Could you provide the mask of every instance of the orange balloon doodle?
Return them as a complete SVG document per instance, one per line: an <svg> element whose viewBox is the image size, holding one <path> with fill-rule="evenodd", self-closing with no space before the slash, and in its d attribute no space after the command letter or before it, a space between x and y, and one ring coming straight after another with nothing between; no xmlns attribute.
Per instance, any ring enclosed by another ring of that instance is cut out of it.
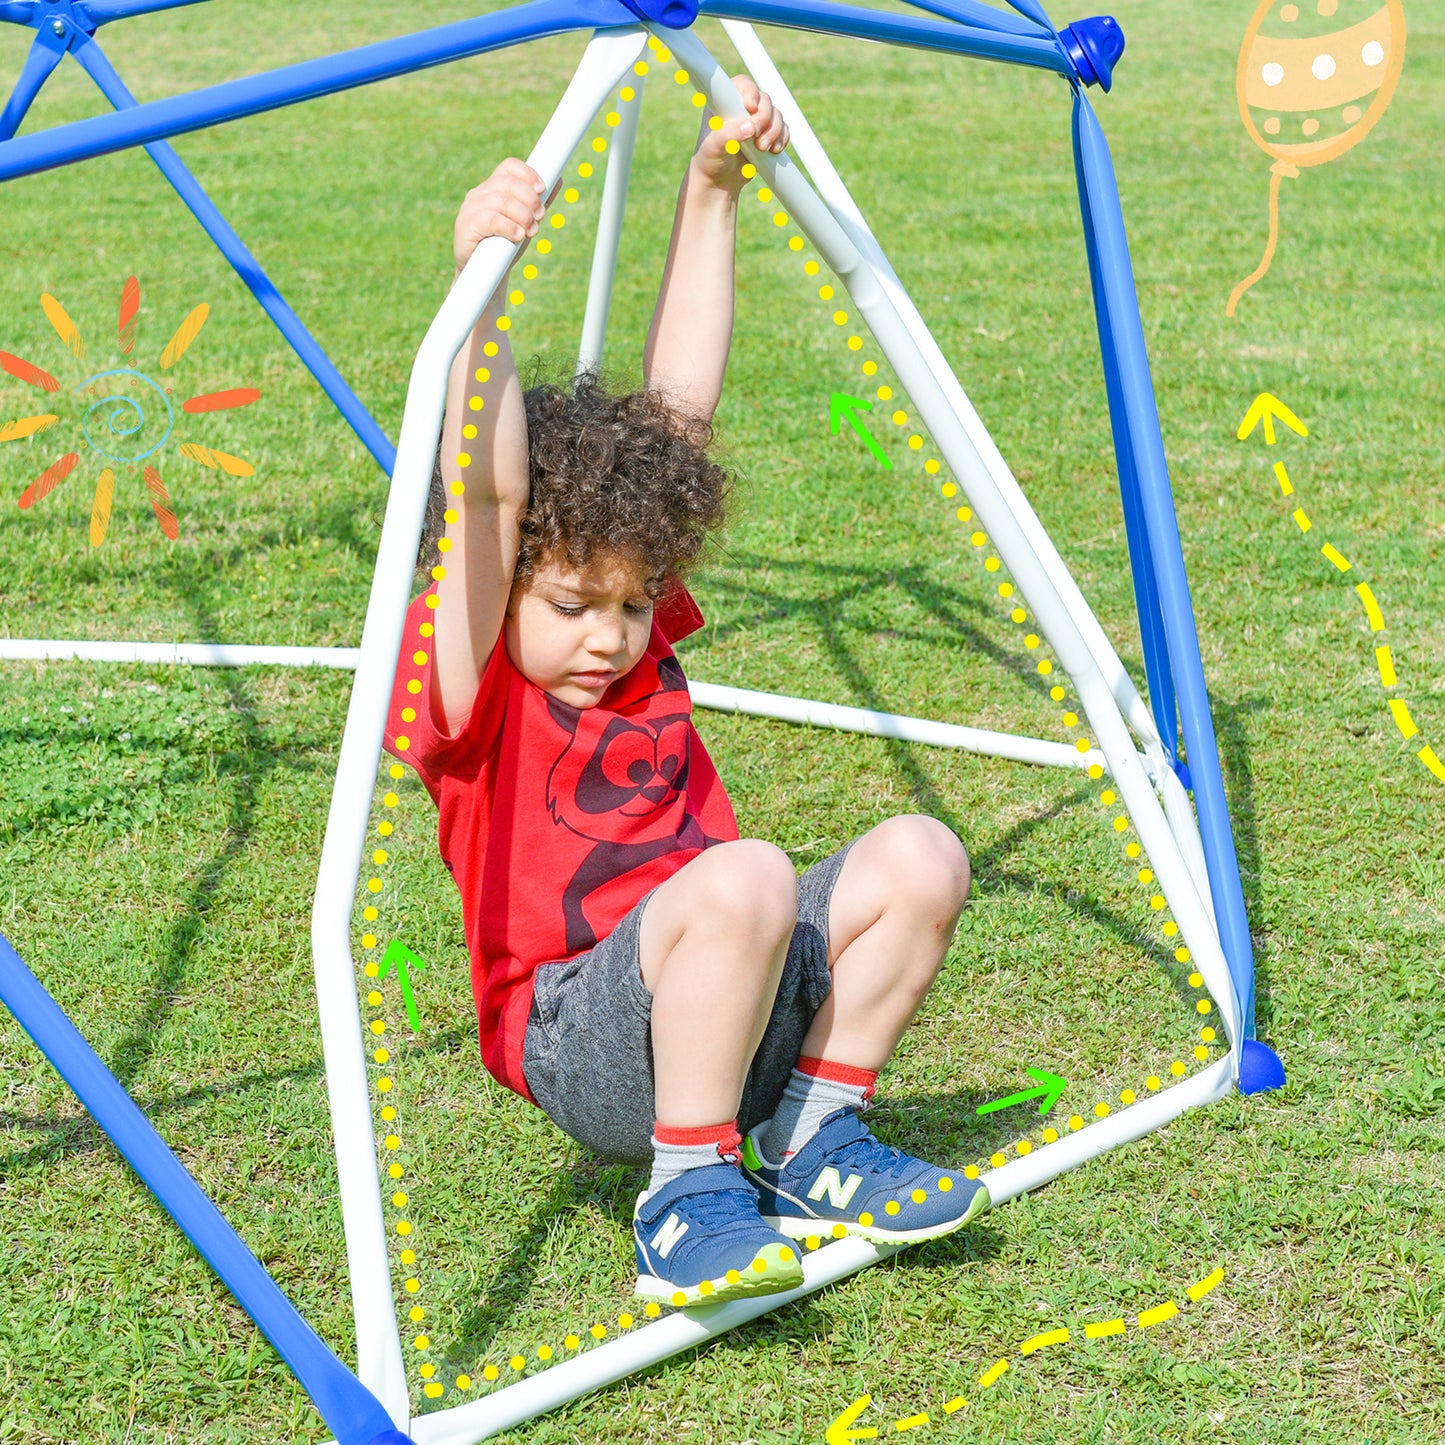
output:
<svg viewBox="0 0 1445 1445"><path fill-rule="evenodd" d="M1267 273L1278 244L1281 180L1299 176L1301 168L1326 164L1359 143L1377 123L1393 97L1403 66L1407 36L1402 0L1307 0L1302 4L1263 0L1248 25L1239 52L1235 85L1240 113L1249 136L1272 160L1269 196L1269 235L1260 266L1233 289L1225 310L1232 317L1243 294Z"/></svg>

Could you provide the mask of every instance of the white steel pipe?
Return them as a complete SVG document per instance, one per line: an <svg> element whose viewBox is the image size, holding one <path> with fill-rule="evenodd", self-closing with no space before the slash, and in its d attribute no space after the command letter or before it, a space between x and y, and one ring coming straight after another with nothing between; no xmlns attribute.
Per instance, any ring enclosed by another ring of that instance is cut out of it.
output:
<svg viewBox="0 0 1445 1445"><path fill-rule="evenodd" d="M1105 765L1105 758L1095 749L1083 754L1073 746L1025 736L907 717L856 707L811 701L783 695L693 681L688 684L694 703L706 709L780 719L791 722L963 750L1012 760L1049 766L1086 769L1093 762Z"/></svg>
<svg viewBox="0 0 1445 1445"><path fill-rule="evenodd" d="M327 648L208 643L153 643L130 641L44 640L0 639L0 660L75 660L172 665L245 667L255 665L295 667L321 667L354 671L361 651L357 648Z"/></svg>
<svg viewBox="0 0 1445 1445"><path fill-rule="evenodd" d="M1029 737L704 682L688 682L694 704L709 710L744 714L967 751L1032 764L1086 769L1090 764L1107 762L1096 749L1082 754L1070 745ZM343 670L356 668L360 648L314 648L195 643L98 642L70 640L16 642L0 640L0 658L47 660L79 660L207 666L317 666Z"/></svg>
<svg viewBox="0 0 1445 1445"><path fill-rule="evenodd" d="M401 643L451 366L520 247L495 236L479 244L425 333L411 370L397 452L319 866L312 916L313 957L357 1337L358 1374L402 1428L411 1415L391 1283L350 930L360 864L382 745L385 719ZM645 49L646 31L632 25L593 36L572 80L528 160L552 188L599 110Z"/></svg>
<svg viewBox="0 0 1445 1445"><path fill-rule="evenodd" d="M959 418L934 369L903 322L875 270L786 153L775 157L747 144L747 152L791 218L845 286L955 474L959 478L992 542L1029 601L1097 736L1115 782L1158 876L1161 889L1190 948L1203 958L1223 957L1212 918L1207 917L1179 846L1137 752L1110 682L1079 630L1073 608L1063 600ZM734 83L693 32L668 33L666 41L720 115L733 119L747 114ZM1228 1019L1243 1012L1231 986L1221 1003Z"/></svg>
<svg viewBox="0 0 1445 1445"><path fill-rule="evenodd" d="M1071 611L1085 642L1105 676L1119 706L1151 756L1160 745L1154 721L1125 668L979 416L803 113L751 24L725 18L720 22L758 86L769 94L788 120L791 143L824 203L876 277L932 371L974 447L979 460L1021 528L1055 589ZM968 480L960 475L965 493L969 492Z"/></svg>
<svg viewBox="0 0 1445 1445"><path fill-rule="evenodd" d="M622 227L643 97L644 77L636 76L630 82L635 92L634 101L620 104L620 122L613 130L610 142L579 350L578 373L600 365L603 355Z"/></svg>
<svg viewBox="0 0 1445 1445"><path fill-rule="evenodd" d="M475 1401L413 1418L409 1432L418 1445L471 1445L661 1361L837 1281L897 1252L897 1247L883 1247L849 1237L804 1256L804 1284L793 1291L672 1314ZM1187 1079L1038 1148L980 1176L995 1207L1121 1145L1159 1129L1189 1109L1222 1098L1233 1089L1238 1074L1233 1051Z"/></svg>
<svg viewBox="0 0 1445 1445"><path fill-rule="evenodd" d="M877 1246L860 1239L846 1238L803 1256L804 1285L789 1291L676 1312L468 1404L414 1418L409 1430L417 1445L470 1445L636 1372L796 1300L897 1252L897 1246Z"/></svg>
<svg viewBox="0 0 1445 1445"><path fill-rule="evenodd" d="M1161 794L1165 812L1183 853L1191 876L1217 936L1218 931L1202 842L1193 805L1173 768L1162 761L1156 773L1156 783Z"/></svg>

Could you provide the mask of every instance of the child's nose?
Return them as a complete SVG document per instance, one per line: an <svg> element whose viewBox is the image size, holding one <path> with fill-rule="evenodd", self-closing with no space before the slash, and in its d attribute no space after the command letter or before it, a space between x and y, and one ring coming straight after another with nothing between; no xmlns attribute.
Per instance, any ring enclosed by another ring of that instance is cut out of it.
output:
<svg viewBox="0 0 1445 1445"><path fill-rule="evenodd" d="M625 634L622 618L607 614L596 617L589 636L589 649L605 655L612 656L624 650Z"/></svg>

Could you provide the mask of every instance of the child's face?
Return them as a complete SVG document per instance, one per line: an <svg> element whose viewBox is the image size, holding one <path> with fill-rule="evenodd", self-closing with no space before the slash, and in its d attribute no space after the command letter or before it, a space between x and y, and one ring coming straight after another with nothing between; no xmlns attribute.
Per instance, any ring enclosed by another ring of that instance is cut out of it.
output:
<svg viewBox="0 0 1445 1445"><path fill-rule="evenodd" d="M642 657L650 636L654 606L636 572L614 556L602 555L580 571L554 560L536 565L530 582L513 590L503 631L511 663L529 680L560 701L583 710L595 706L611 684L628 672Z"/></svg>

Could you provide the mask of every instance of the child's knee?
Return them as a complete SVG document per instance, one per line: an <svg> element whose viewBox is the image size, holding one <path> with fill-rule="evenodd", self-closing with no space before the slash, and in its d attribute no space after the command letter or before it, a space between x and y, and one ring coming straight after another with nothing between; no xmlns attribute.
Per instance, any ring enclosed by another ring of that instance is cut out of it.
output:
<svg viewBox="0 0 1445 1445"><path fill-rule="evenodd" d="M951 916L961 911L967 900L971 884L970 862L964 845L946 824L927 815L901 815L879 825L879 833L886 833L886 855L897 893Z"/></svg>
<svg viewBox="0 0 1445 1445"><path fill-rule="evenodd" d="M700 882L702 907L715 917L726 920L730 926L776 940L791 933L797 918L797 874L789 856L770 842L750 839L717 844L703 855L709 865Z"/></svg>

